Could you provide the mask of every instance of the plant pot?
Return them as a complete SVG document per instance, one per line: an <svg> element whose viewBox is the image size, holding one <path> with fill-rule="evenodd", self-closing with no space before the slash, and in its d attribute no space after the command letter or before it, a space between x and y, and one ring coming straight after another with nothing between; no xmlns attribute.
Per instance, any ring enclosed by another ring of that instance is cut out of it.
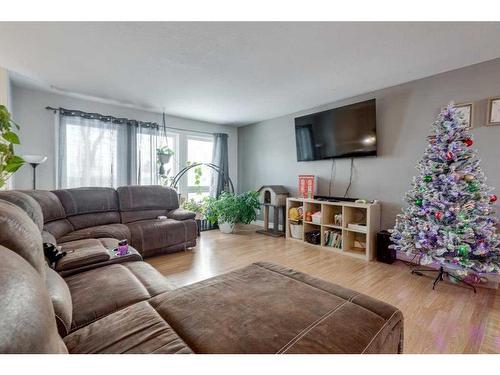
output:
<svg viewBox="0 0 500 375"><path fill-rule="evenodd" d="M229 234L233 232L235 225L234 223L223 222L219 222L218 225L221 232L224 233Z"/></svg>
<svg viewBox="0 0 500 375"><path fill-rule="evenodd" d="M172 155L170 154L158 154L158 158L160 162L162 165L167 164L168 164L170 160Z"/></svg>

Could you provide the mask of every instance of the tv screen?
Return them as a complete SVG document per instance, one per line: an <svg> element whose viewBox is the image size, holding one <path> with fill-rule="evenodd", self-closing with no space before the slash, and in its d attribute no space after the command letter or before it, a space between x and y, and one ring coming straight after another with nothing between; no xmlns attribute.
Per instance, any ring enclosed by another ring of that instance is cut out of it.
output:
<svg viewBox="0 0 500 375"><path fill-rule="evenodd" d="M308 161L335 158L377 156L376 121L376 99L366 101L305 116L295 118L297 161Z"/></svg>

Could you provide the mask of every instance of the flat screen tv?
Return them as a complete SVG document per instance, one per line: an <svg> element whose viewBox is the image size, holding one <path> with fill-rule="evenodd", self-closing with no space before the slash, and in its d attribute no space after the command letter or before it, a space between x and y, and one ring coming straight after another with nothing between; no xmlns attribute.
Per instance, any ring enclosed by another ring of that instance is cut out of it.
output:
<svg viewBox="0 0 500 375"><path fill-rule="evenodd" d="M298 161L309 161L336 158L343 158L373 156L377 156L376 119L376 103L375 99L365 101L305 116L295 118L296 149Z"/></svg>

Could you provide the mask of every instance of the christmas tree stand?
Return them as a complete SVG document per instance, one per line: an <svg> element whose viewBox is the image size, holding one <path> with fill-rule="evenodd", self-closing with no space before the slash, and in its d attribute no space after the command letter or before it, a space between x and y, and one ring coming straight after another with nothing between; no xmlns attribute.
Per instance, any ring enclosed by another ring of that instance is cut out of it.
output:
<svg viewBox="0 0 500 375"><path fill-rule="evenodd" d="M441 265L439 270L429 269L412 269L411 273L416 275L423 276L422 272L438 272L438 274L436 278L433 283L433 287L432 289L434 290L436 285L441 281L445 281L443 276L448 276L448 278L452 278L460 283L464 284L472 288L475 294L476 292L476 288L471 284L451 274L444 269Z"/></svg>

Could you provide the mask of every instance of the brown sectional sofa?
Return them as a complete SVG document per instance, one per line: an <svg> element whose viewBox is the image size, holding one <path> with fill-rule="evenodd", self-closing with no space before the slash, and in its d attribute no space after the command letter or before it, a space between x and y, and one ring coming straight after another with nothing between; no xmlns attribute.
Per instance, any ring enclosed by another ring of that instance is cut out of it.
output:
<svg viewBox="0 0 500 375"><path fill-rule="evenodd" d="M170 288L164 277L148 264L136 258L96 263L92 269L78 269L66 277L49 267L43 255L42 232L47 223L37 202L25 194L17 192L0 193L0 317L0 353L324 353L402 353L403 319L400 310L375 299L287 268L262 262L213 278L174 290ZM76 252L80 252L79 241L65 243ZM92 246L99 248L100 241L117 241L113 239L93 239Z"/></svg>
<svg viewBox="0 0 500 375"><path fill-rule="evenodd" d="M130 244L138 250L143 257L182 250L196 245L197 230L194 213L179 208L178 196L175 190L167 187L157 186L124 186L116 189L91 187L49 191L35 190L23 192L29 195L39 203L43 211L44 223L44 242L63 244L77 240L103 238L128 239ZM158 220L158 216L166 216L167 220Z"/></svg>

